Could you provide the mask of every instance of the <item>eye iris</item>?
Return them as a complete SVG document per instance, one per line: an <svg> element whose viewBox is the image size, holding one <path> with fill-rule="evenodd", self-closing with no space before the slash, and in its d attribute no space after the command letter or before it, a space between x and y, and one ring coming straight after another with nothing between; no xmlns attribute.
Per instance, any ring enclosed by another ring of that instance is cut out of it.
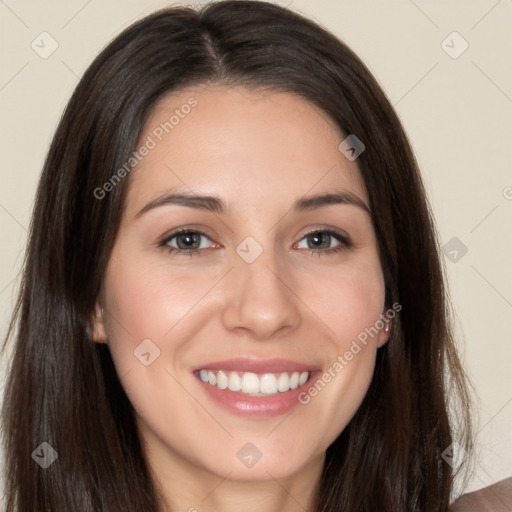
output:
<svg viewBox="0 0 512 512"><path fill-rule="evenodd" d="M195 249L199 248L200 244L200 235L196 233L183 233L176 236L177 246L181 249Z"/></svg>
<svg viewBox="0 0 512 512"><path fill-rule="evenodd" d="M330 234L323 232L321 233L315 233L308 235L308 243L310 243L316 248L330 248Z"/></svg>

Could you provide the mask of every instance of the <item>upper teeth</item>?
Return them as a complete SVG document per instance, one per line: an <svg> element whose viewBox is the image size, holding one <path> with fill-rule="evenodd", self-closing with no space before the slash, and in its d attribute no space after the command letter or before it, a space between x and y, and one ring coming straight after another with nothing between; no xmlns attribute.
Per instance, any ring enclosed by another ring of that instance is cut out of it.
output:
<svg viewBox="0 0 512 512"><path fill-rule="evenodd" d="M216 371L203 369L198 373L203 382L208 383L221 389L228 389L232 391L238 391L245 394L258 396L265 395L270 395L295 389L305 383L310 376L310 372L299 372L297 371L289 373L285 372L279 374L267 373L261 375L249 372L237 372L233 371L229 372L220 370Z"/></svg>

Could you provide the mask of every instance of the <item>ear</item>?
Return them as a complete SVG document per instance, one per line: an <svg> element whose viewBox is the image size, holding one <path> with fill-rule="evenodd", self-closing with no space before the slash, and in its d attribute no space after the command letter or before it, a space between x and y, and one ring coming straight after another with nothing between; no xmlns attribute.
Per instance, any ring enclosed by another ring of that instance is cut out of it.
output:
<svg viewBox="0 0 512 512"><path fill-rule="evenodd" d="M93 317L91 321L91 335L94 342L101 343L107 343L107 336L105 328L104 316L104 312L102 308L99 303L96 303L95 310Z"/></svg>
<svg viewBox="0 0 512 512"><path fill-rule="evenodd" d="M387 343L389 339L391 334L392 324L392 319L389 318L385 315L383 315L382 320L384 322L384 326L382 328L379 332L378 341L378 348L379 348Z"/></svg>

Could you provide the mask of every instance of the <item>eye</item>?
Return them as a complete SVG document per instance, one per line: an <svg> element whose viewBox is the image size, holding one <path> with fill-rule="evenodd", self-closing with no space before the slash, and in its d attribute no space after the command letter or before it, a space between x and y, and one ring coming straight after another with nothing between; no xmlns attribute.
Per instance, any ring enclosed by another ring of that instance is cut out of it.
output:
<svg viewBox="0 0 512 512"><path fill-rule="evenodd" d="M199 253L204 249L208 248L213 242L207 235L202 232L184 228L171 234L162 240L159 244L159 246L167 248L171 253L179 252L185 254L191 255L195 253Z"/></svg>
<svg viewBox="0 0 512 512"><path fill-rule="evenodd" d="M328 253L335 253L346 249L352 246L350 239L346 235L330 230L317 230L307 234L298 242L297 247L301 249L305 249L317 255Z"/></svg>
<svg viewBox="0 0 512 512"><path fill-rule="evenodd" d="M176 253L189 256L203 254L204 250L216 245L209 236L200 231L187 228L183 228L165 237L158 245L165 248L170 253ZM332 230L317 230L304 235L302 239L297 243L297 248L304 249L313 254L319 256L323 254L330 254L339 252L352 246L350 239L345 235Z"/></svg>

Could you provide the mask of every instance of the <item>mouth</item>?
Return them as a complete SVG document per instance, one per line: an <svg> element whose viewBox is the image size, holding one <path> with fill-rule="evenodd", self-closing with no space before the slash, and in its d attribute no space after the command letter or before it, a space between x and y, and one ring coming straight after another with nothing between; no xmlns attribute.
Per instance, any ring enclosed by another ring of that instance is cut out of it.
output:
<svg viewBox="0 0 512 512"><path fill-rule="evenodd" d="M202 369L195 373L203 382L222 390L227 390L248 396L270 396L296 389L308 382L311 376L311 371L299 371L275 373L267 373L259 374L251 372L220 370L212 370Z"/></svg>
<svg viewBox="0 0 512 512"><path fill-rule="evenodd" d="M193 369L193 375L208 399L212 402L239 416L268 417L286 413L299 404L299 396L310 384L313 379L321 373L320 367L282 359L258 359L240 358L230 360L207 363Z"/></svg>

